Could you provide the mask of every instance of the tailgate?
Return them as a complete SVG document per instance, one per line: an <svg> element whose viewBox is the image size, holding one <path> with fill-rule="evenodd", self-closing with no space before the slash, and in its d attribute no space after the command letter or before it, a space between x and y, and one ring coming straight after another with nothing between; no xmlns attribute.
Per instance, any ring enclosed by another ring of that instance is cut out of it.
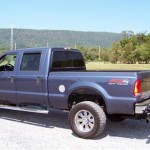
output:
<svg viewBox="0 0 150 150"><path fill-rule="evenodd" d="M142 99L146 99L150 98L150 71L142 71L138 73L139 77L139 78L141 81L141 93L142 91L141 95L142 93L141 97Z"/></svg>

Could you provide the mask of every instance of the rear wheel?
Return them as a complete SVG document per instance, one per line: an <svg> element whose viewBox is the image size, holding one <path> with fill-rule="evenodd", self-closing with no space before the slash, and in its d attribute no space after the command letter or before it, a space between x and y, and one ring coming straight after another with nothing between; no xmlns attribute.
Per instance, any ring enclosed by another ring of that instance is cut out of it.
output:
<svg viewBox="0 0 150 150"><path fill-rule="evenodd" d="M105 129L106 121L106 116L104 112L100 106L93 102L88 101L84 101L84 102L79 103L74 106L71 110L69 114L69 120L72 131L78 136L82 138L93 138L100 134Z"/></svg>

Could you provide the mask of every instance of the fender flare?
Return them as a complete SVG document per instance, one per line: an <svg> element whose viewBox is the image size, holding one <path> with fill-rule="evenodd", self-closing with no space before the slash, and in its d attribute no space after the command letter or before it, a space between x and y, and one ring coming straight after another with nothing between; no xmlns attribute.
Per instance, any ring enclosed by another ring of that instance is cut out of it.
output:
<svg viewBox="0 0 150 150"><path fill-rule="evenodd" d="M96 83L91 82L87 82L81 81L82 82L77 82L72 85L68 88L68 91L66 96L69 101L69 96L72 95L70 94L74 92L72 91L75 91L79 89L86 88L86 89L90 89L96 92L100 95L101 95L106 105L107 108L107 97L110 97L106 91L103 87Z"/></svg>

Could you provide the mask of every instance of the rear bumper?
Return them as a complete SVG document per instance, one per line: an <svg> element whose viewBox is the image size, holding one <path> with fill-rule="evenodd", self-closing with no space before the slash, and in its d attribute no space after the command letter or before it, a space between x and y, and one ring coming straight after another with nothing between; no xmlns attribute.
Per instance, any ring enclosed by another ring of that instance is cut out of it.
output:
<svg viewBox="0 0 150 150"><path fill-rule="evenodd" d="M150 117L150 99L147 100L143 102L137 103L135 105L135 114L138 115L142 115L143 117L148 119L149 121Z"/></svg>

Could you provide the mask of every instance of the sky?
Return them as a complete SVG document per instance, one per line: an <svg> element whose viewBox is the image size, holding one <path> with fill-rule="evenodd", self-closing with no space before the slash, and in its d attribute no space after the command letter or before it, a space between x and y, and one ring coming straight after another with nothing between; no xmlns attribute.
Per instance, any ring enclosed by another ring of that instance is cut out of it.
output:
<svg viewBox="0 0 150 150"><path fill-rule="evenodd" d="M14 28L37 29L60 30L88 31L101 32L109 32L120 33L123 31L132 31L136 33L146 32L149 33L150 31L150 0L22 0L24 1L18 0L0 0L0 28L10 28L12 24Z"/></svg>

